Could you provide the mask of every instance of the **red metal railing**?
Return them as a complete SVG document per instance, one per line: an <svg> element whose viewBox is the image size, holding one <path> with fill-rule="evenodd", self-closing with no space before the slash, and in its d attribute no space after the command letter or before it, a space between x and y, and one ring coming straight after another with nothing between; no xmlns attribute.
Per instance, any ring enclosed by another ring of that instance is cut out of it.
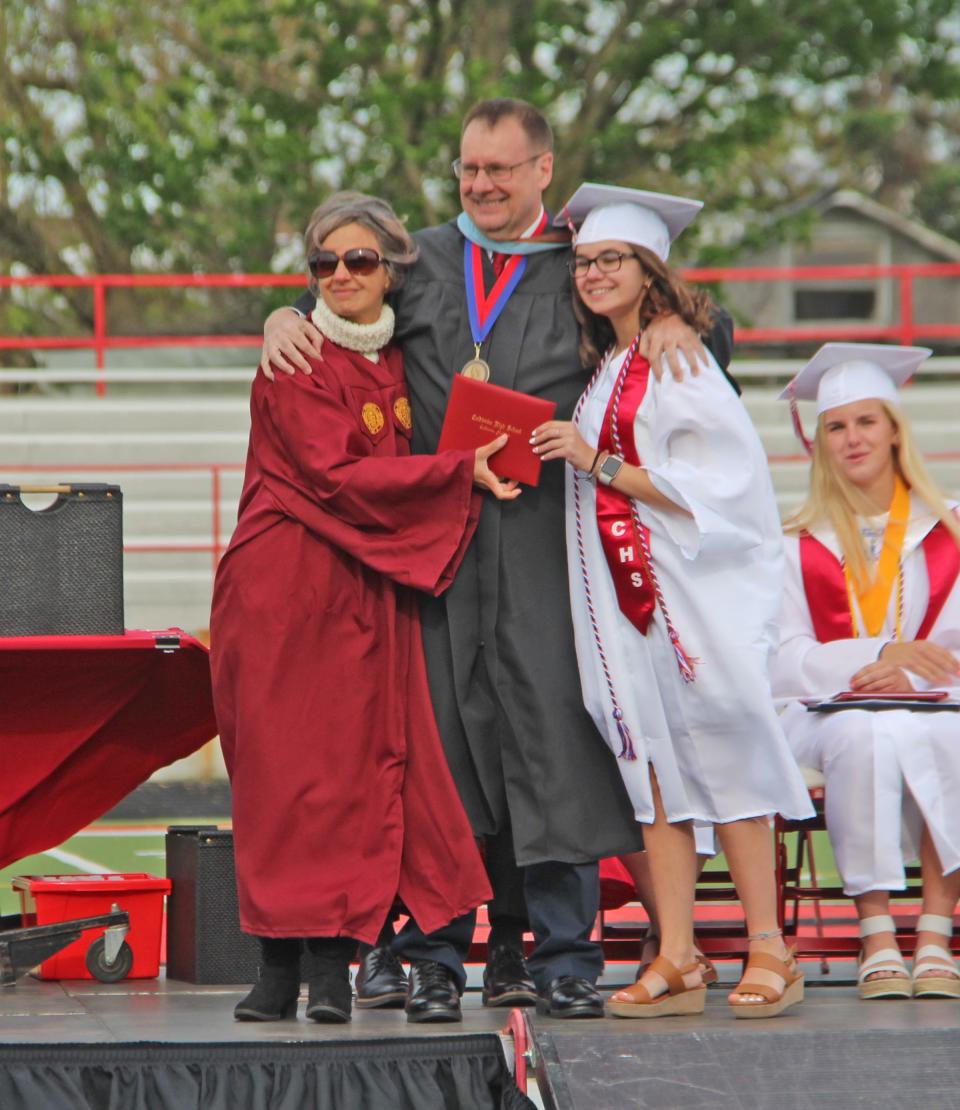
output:
<svg viewBox="0 0 960 1110"><path fill-rule="evenodd" d="M897 283L900 319L890 325L850 324L824 326L814 322L805 325L776 328L738 327L735 340L741 344L793 343L834 340L891 340L910 345L918 339L960 340L960 322L927 323L915 320L914 306L915 281L960 278L960 263L922 263L916 264L760 267L687 268L683 275L692 281L709 284L728 282L841 281L887 280ZM108 274L100 275L42 275L19 277L0 275L0 289L19 287L87 287L93 290L93 334L89 336L0 336L0 349L88 349L94 351L96 370L104 370L107 350L172 346L195 347L260 346L261 334L225 335L110 335L108 325L107 290L114 288L249 288L280 287L303 288L305 281L303 275L253 274ZM107 385L102 379L97 382L97 394L103 396Z"/></svg>
<svg viewBox="0 0 960 1110"><path fill-rule="evenodd" d="M960 323L932 323L917 321L914 316L914 284L916 280L960 278L960 263L912 263L908 264L722 268L688 268L682 272L688 280L699 283L740 282L823 281L886 279L898 284L899 321L892 325L849 324L824 326L816 321L800 326L780 328L736 328L736 343L825 342L835 340L859 341L866 340L893 340L904 345L911 345L918 339L960 339Z"/></svg>
<svg viewBox="0 0 960 1110"><path fill-rule="evenodd" d="M21 277L0 275L0 288L41 286L57 288L86 287L93 290L93 336L34 336L0 337L0 349L93 349L97 371L105 370L106 352L112 349L153 348L163 346L210 347L261 346L262 334L222 335L154 335L148 336L112 335L108 334L107 290L113 288L222 288L305 287L305 278L301 275L255 274L174 274L156 275L107 274L103 275L36 275ZM106 394L106 382L100 378L95 386L98 397Z"/></svg>

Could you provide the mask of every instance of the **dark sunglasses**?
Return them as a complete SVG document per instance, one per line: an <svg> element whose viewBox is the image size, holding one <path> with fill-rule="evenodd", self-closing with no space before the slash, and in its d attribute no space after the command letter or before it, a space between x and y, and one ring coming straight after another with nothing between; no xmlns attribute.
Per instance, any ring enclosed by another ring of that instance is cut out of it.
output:
<svg viewBox="0 0 960 1110"><path fill-rule="evenodd" d="M370 275L382 264L383 260L377 251L370 248L355 248L346 251L342 256L328 250L313 251L308 257L308 267L312 276L317 279L326 279L333 276L341 260L348 272L357 275Z"/></svg>

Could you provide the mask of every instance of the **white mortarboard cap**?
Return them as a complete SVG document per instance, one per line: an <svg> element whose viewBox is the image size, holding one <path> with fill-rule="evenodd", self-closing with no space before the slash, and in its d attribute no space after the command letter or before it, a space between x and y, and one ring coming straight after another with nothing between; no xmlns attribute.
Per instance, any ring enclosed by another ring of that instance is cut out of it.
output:
<svg viewBox="0 0 960 1110"><path fill-rule="evenodd" d="M930 348L849 343L826 343L798 373L780 395L780 399L816 400L816 414L864 399L880 399L899 405L899 389L932 352Z"/></svg>
<svg viewBox="0 0 960 1110"><path fill-rule="evenodd" d="M588 244L608 240L618 240L649 249L663 261L667 260L671 243L692 221L704 205L701 201L643 190L591 183L581 185L553 221L558 227L570 223L582 225L576 235L576 244Z"/></svg>

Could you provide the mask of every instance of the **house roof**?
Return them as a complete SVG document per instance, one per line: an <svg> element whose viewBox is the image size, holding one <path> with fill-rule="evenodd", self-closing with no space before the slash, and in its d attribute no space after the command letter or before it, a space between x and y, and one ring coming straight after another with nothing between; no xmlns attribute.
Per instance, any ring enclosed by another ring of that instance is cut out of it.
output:
<svg viewBox="0 0 960 1110"><path fill-rule="evenodd" d="M926 250L948 261L960 261L960 243L931 229L919 222L903 215L888 207L852 189L841 189L826 193L797 205L796 210L815 207L822 213L835 208L849 209L888 228L892 231L915 242Z"/></svg>

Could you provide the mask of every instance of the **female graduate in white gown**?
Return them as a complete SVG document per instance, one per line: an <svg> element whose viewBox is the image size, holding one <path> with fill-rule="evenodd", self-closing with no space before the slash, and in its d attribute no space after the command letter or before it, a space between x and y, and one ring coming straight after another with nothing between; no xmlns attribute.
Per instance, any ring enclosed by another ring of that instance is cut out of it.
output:
<svg viewBox="0 0 960 1110"><path fill-rule="evenodd" d="M644 323L663 311L673 311L696 329L709 311L708 298L687 288L665 264L671 238L693 218L700 204L638 191L584 186L566 207L573 221L589 210L576 239L573 269L584 338L584 363L610 344L570 423L553 421L535 430L535 448L543 459L567 459L568 558L577 650L585 704L615 754L644 835L660 930L660 954L631 989L614 995L609 1009L620 1016L643 1017L702 1010L703 984L693 951L694 825L715 824L743 904L751 939L749 968L730 1000L737 1016L771 1016L802 997L802 980L777 928L769 815L803 817L812 813L809 797L772 705L769 674L783 574L780 526L764 452L743 405L712 359L694 376L656 381L636 347Z"/></svg>
<svg viewBox="0 0 960 1110"><path fill-rule="evenodd" d="M787 524L787 577L774 682L776 695L790 699L782 720L797 760L824 773L826 822L845 891L855 899L864 944L858 985L862 997L960 996L960 980L947 948L960 887L960 713L851 709L829 714L810 712L796 699L829 698L846 688L864 694L907 693L938 688L960 698L957 655L960 650L960 523L926 472L900 407L897 386L930 354L927 349L828 343L785 391L801 399L817 399L818 420L808 501ZM905 888L905 864L920 857L924 897L912 982L896 944L888 892Z"/></svg>

